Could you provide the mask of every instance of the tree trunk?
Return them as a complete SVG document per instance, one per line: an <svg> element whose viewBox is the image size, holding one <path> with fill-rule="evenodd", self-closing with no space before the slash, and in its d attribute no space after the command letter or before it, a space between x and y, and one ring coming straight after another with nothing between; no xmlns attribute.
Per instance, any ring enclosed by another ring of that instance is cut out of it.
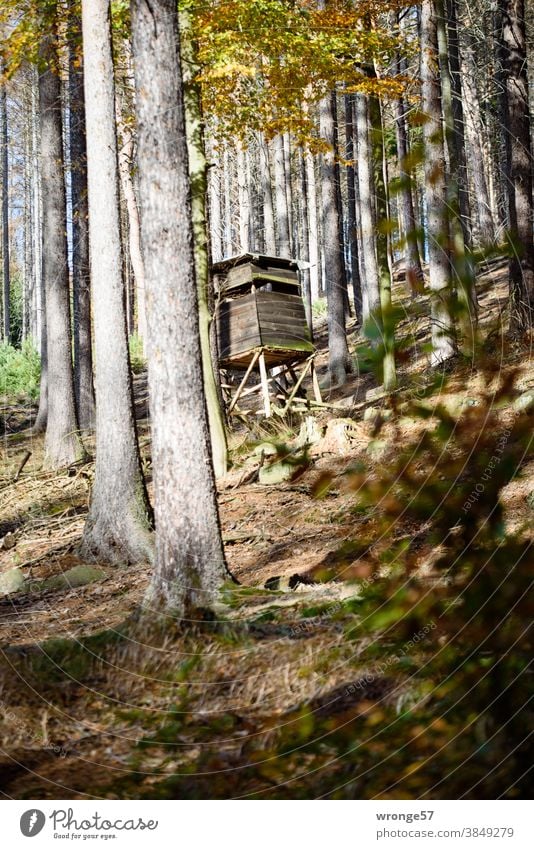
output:
<svg viewBox="0 0 534 849"><path fill-rule="evenodd" d="M355 182L356 176L355 165L356 151L353 109L353 95L345 95L345 124L346 146L346 158L349 163L347 167L347 208L348 214L347 223L350 261L350 279L353 292L353 296L356 318L361 322L361 287L356 207L356 189Z"/></svg>
<svg viewBox="0 0 534 849"><path fill-rule="evenodd" d="M380 315L381 341L383 350L382 369L382 379L384 390L389 392L396 388L397 383L395 359L395 326L392 305L392 278L388 247L388 203L385 152L381 105L378 97L369 97L369 108L371 140L373 151L377 222L376 233L376 251L380 288Z"/></svg>
<svg viewBox="0 0 534 849"><path fill-rule="evenodd" d="M89 237L87 183L87 159L85 133L85 107L83 85L83 68L81 57L77 55L77 47L81 34L81 21L72 4L69 14L69 86L72 223L72 262L74 362L75 399L79 426L82 430L93 427L95 414L93 380L89 254Z"/></svg>
<svg viewBox="0 0 534 849"><path fill-rule="evenodd" d="M452 284L448 246L449 242L446 175L445 170L445 155L441 113L441 93L438 56L437 14L434 0L423 0L421 11L421 64L422 86L422 109L425 119L423 134L425 149L425 189L427 212L427 225L431 311L432 364L439 364L454 355L456 349L452 313Z"/></svg>
<svg viewBox="0 0 534 849"><path fill-rule="evenodd" d="M323 247L325 258L326 284L328 313L329 371L332 381L339 386L346 382L347 373L351 367L347 343L345 323L345 301L344 270L341 260L339 241L340 228L335 165L335 113L333 99L336 95L332 92L322 100L319 106L319 116L320 134L330 148L321 157L321 187L323 234Z"/></svg>
<svg viewBox="0 0 534 849"><path fill-rule="evenodd" d="M509 265L510 281L510 330L514 333L522 333L532 328L534 303L534 266L533 215L532 148L531 143L524 0L500 0L502 13L502 36L504 71L506 86L506 125L509 137L507 148L509 215L512 253Z"/></svg>
<svg viewBox="0 0 534 849"><path fill-rule="evenodd" d="M307 324L313 339L312 298L310 280L309 257L309 223L308 218L309 202L304 151L299 147L298 152L299 159L298 184L298 206L299 210L298 227L298 237L299 257L305 262L307 267L302 268L300 273L302 284L302 291Z"/></svg>
<svg viewBox="0 0 534 849"><path fill-rule="evenodd" d="M8 144L8 121L6 91L4 83L0 83L0 139L2 184L1 188L2 202L2 248L3 270L3 307L2 312L3 324L2 331L4 343L9 343L11 338L10 315L10 249L9 226L9 167ZM0 61L0 78L3 72L3 68Z"/></svg>
<svg viewBox="0 0 534 849"><path fill-rule="evenodd" d="M466 45L462 45L461 58L461 81L465 120L465 131L471 163L471 172L474 189L474 201L476 205L478 224L478 243L483 246L492 245L495 241L495 225L493 220L492 211L485 170L480 159L480 146L485 134L481 115L480 102L476 84L476 67L473 42L470 32L466 31L465 37Z"/></svg>
<svg viewBox="0 0 534 849"><path fill-rule="evenodd" d="M379 275L376 252L375 237L374 205L375 191L373 170L372 166L373 156L370 134L369 98L364 92L358 92L355 96L355 123L357 139L357 147L359 206L362 258L364 273L362 277L362 311L363 323L372 339L379 337L381 322L381 309Z"/></svg>
<svg viewBox="0 0 534 849"><path fill-rule="evenodd" d="M87 137L91 272L95 333L96 437L96 471L90 507L83 535L82 552L84 556L115 563L146 562L152 558L151 515L141 468L135 423L127 338L120 233L114 79L111 47L110 0L82 0L82 23L85 61L85 90Z"/></svg>
<svg viewBox="0 0 534 849"><path fill-rule="evenodd" d="M128 247L129 255L134 277L137 306L137 334L144 341L146 337L146 317L145 276L143 259L141 247L139 211L132 173L134 166L134 139L132 129L128 123L123 120L120 107L117 102L117 125L120 142L118 150L118 165L122 190L126 204L127 217Z"/></svg>
<svg viewBox="0 0 534 849"><path fill-rule="evenodd" d="M320 280L319 255L319 241L317 207L317 190L315 172L315 159L311 153L307 152L305 154L306 173L308 193L309 248L310 256L310 284L312 303L320 297Z"/></svg>
<svg viewBox="0 0 534 849"><path fill-rule="evenodd" d="M237 148L237 171L239 206L239 248L241 253L248 253L251 249L251 207L250 186L249 163L248 153L238 141Z"/></svg>
<svg viewBox="0 0 534 849"><path fill-rule="evenodd" d="M276 237L274 211L269 151L269 147L265 140L263 134L259 135L259 157L260 175L263 203L264 239L264 248L265 254L271 256L276 255Z"/></svg>
<svg viewBox="0 0 534 849"><path fill-rule="evenodd" d="M201 106L201 92L194 77L197 66L197 58L191 30L188 12L179 13L182 33L182 54L184 86L184 99L191 198L191 208L194 243L195 274L197 287L198 313L204 388L206 398L213 464L216 478L224 477L228 469L228 453L226 431L217 387L218 361L213 361L210 340L210 328L212 324L212 313L210 306L210 268L206 211L207 183L207 170Z"/></svg>
<svg viewBox="0 0 534 849"><path fill-rule="evenodd" d="M284 143L283 136L279 134L275 136L273 144L274 148L274 186L276 217L277 241L278 248L277 252L280 257L291 258L290 241L290 230L288 204L287 200Z"/></svg>
<svg viewBox="0 0 534 849"><path fill-rule="evenodd" d="M139 173L143 243L147 284L149 377L153 428L153 458L156 524L156 562L150 594L150 603L179 612L211 603L226 575L219 524L202 375L202 357L197 311L197 298L184 115L177 9L174 0L132 0L131 8L139 138Z"/></svg>
<svg viewBox="0 0 534 849"><path fill-rule="evenodd" d="M451 251L458 302L458 321L460 341L465 353L473 353L477 321L477 300L475 284L475 271L471 247L471 218L469 202L465 149L464 118L460 74L456 0L447 0L446 10L444 0L436 0L439 54L446 147L448 152L449 170L447 177L448 189L449 223L451 239Z"/></svg>
<svg viewBox="0 0 534 849"><path fill-rule="evenodd" d="M71 350L70 306L66 230L66 206L63 159L60 79L57 72L57 43L55 35L50 34L42 38L39 50L42 69L39 75L39 91L41 130L41 154L43 209L43 272L46 308L48 385L48 412L45 439L45 464L51 468L60 468L81 459L83 450L77 431Z"/></svg>
<svg viewBox="0 0 534 849"><path fill-rule="evenodd" d="M410 148L406 115L406 102L402 96L394 100L395 127L399 168L399 185L398 200L400 215L400 227L404 243L405 265L406 279L410 286L413 294L422 291L424 284L424 280L418 244L417 224L413 200L413 175L409 164ZM396 63L397 72L402 73L406 71L405 62L398 53Z"/></svg>

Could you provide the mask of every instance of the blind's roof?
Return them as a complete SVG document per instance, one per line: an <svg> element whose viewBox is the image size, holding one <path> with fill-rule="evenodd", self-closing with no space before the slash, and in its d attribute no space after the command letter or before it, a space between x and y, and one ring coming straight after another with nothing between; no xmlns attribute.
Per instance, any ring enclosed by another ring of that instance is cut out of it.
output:
<svg viewBox="0 0 534 849"><path fill-rule="evenodd" d="M253 263L262 266L288 269L294 271L298 271L299 266L297 260L279 257L268 256L256 253L245 253L235 256L226 258L213 264L211 269L215 273L223 273L228 272L231 268L248 263Z"/></svg>

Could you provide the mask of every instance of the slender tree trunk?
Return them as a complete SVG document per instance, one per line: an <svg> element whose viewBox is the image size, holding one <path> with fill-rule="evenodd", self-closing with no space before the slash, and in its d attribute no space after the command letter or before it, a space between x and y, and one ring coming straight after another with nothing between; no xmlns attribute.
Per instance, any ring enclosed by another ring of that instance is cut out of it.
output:
<svg viewBox="0 0 534 849"><path fill-rule="evenodd" d="M421 11L421 64L422 86L422 109L425 119L423 130L425 149L425 188L427 212L429 274L431 305L431 332L433 351L431 360L434 365L453 357L456 350L452 306L453 294L448 246L449 242L446 175L445 170L445 154L441 113L441 93L438 56L437 12L434 0L423 0Z"/></svg>
<svg viewBox="0 0 534 849"><path fill-rule="evenodd" d="M306 173L306 167L303 148L299 148L298 153L299 158L298 185L298 206L299 210L298 225L298 236L299 256L309 267L309 223L308 219L309 201ZM312 298L310 280L310 270L308 266L301 270L302 291L307 324L313 339Z"/></svg>
<svg viewBox="0 0 534 849"><path fill-rule="evenodd" d="M350 263L350 276L356 317L360 322L362 317L361 300L361 287L359 255L356 204L356 188L355 184L356 174L354 162L356 157L356 143L354 125L353 95L345 95L345 123L346 145L346 158L349 163L347 167L347 205L348 217L347 221Z"/></svg>
<svg viewBox="0 0 534 849"><path fill-rule="evenodd" d="M251 249L251 205L250 188L249 159L247 151L238 142L237 149L237 172L239 203L239 231L240 253L248 253Z"/></svg>
<svg viewBox="0 0 534 849"><path fill-rule="evenodd" d="M87 187L87 159L85 133L85 107L83 85L83 69L81 57L77 55L77 46L81 36L81 21L73 5L69 12L69 86L72 220L72 264L73 298L74 372L76 406L79 426L83 430L93 426L95 413L93 381L89 256L89 233Z"/></svg>
<svg viewBox="0 0 534 849"><path fill-rule="evenodd" d="M308 241L309 245L310 279L310 291L312 303L318 299L320 294L319 245L318 225L317 214L317 191L315 173L315 163L314 158L311 153L305 152L305 159L306 175L308 194L308 211L309 233Z"/></svg>
<svg viewBox="0 0 534 849"><path fill-rule="evenodd" d="M55 35L50 34L42 38L40 46L41 71L39 77L39 90L41 129L41 155L43 202L43 272L46 307L48 380L48 411L45 439L45 464L53 469L78 461L84 452L77 432L71 350L71 338L66 228L66 206L63 159L60 80L56 69L57 55L57 43Z"/></svg>
<svg viewBox="0 0 534 849"><path fill-rule="evenodd" d="M218 361L213 362L210 340L210 329L212 322L212 312L210 308L213 299L210 295L210 267L207 219L206 215L207 173L200 88L194 77L197 66L197 60L188 11L180 14L182 36L181 40L184 87L184 99L191 198L191 208L194 243L195 274L197 290L199 328L202 358L203 381L207 407L213 464L216 478L224 476L228 469L228 453L226 433L217 384Z"/></svg>
<svg viewBox="0 0 534 849"><path fill-rule="evenodd" d="M399 184L398 201L400 216L401 231L404 242L405 265L406 279L414 293L422 291L424 280L418 244L417 224L413 200L413 175L409 164L410 148L406 115L406 102L402 96L394 100L395 127L399 168ZM404 64L398 54L396 64L398 73L406 71Z"/></svg>
<svg viewBox="0 0 534 849"><path fill-rule="evenodd" d="M345 301L344 270L341 260L339 241L340 228L335 166L335 115L333 99L335 95L331 93L322 100L319 106L320 134L330 149L321 156L321 188L323 231L323 248L325 256L326 284L328 308L329 372L333 382L338 385L344 384L351 366L347 343L345 323Z"/></svg>
<svg viewBox="0 0 534 849"><path fill-rule="evenodd" d="M514 333L522 333L532 328L534 304L534 266L533 215L532 146L530 132L529 93L527 64L525 17L525 0L500 0L502 16L502 36L504 71L506 86L506 105L509 140L507 147L509 214L512 254L509 267L510 279L510 330Z"/></svg>
<svg viewBox="0 0 534 849"><path fill-rule="evenodd" d="M137 306L137 334L144 342L146 335L146 317L145 276L143 259L141 247L139 211L132 173L134 166L134 139L132 129L122 117L120 106L117 102L117 126L120 143L118 149L118 164L122 191L126 204L127 218L128 250L134 277Z"/></svg>
<svg viewBox="0 0 534 849"><path fill-rule="evenodd" d="M477 300L475 284L475 270L471 247L471 218L469 201L465 149L464 120L460 74L456 0L447 0L446 9L444 0L436 0L438 37L443 108L446 144L448 153L449 171L447 176L448 190L449 223L451 239L451 251L459 309L458 320L460 342L466 353L472 353L477 322Z"/></svg>
<svg viewBox="0 0 534 849"><path fill-rule="evenodd" d="M392 278L388 247L388 225L389 221L386 167L381 105L378 97L371 97L369 101L370 127L373 151L377 222L376 249L380 286L381 324L381 338L383 350L382 370L383 386L385 391L389 392L396 388L397 383L395 359L395 326L392 305Z"/></svg>
<svg viewBox="0 0 534 849"><path fill-rule="evenodd" d="M372 338L376 340L379 336L381 323L381 310L379 272L377 262L375 238L376 234L374 215L374 206L375 190L372 164L373 156L370 133L369 98L365 93L360 92L355 95L355 122L357 137L357 146L359 205L359 213L363 267L364 271L362 279L362 312L363 322Z"/></svg>
<svg viewBox="0 0 534 849"><path fill-rule="evenodd" d="M271 256L276 255L276 237L274 211L271 174L269 151L269 147L262 133L259 137L259 157L260 175L263 203L264 237L264 249L266 254Z"/></svg>
<svg viewBox="0 0 534 849"><path fill-rule="evenodd" d="M232 205L232 186L231 165L228 147L228 143L225 143L222 174L223 174L224 196L224 254L228 257L232 255L233 251Z"/></svg>
<svg viewBox="0 0 534 849"><path fill-rule="evenodd" d="M211 459L206 405L203 390L201 345L197 315L197 296L185 134L177 8L173 0L132 0L132 23L139 135L139 170L143 242L149 305L148 320L149 382L153 419L153 457L156 523L156 561L150 596L151 603L180 612L212 602L226 574Z"/></svg>
<svg viewBox="0 0 534 849"><path fill-rule="evenodd" d="M9 167L8 144L8 123L7 102L5 84L0 83L0 136L2 184L1 188L2 202L2 248L3 270L3 308L2 312L3 322L3 338L6 343L11 342L10 309L10 249L9 226ZM0 62L0 77L4 71Z"/></svg>
<svg viewBox="0 0 534 849"><path fill-rule="evenodd" d="M211 155L211 166L209 170L209 212L211 243L211 249L213 261L217 262L223 259L224 254L223 235L222 181L221 178L221 162L219 153L212 144Z"/></svg>
<svg viewBox="0 0 534 849"><path fill-rule="evenodd" d="M286 184L286 178L284 147L283 135L279 134L274 139L273 145L274 149L273 159L274 161L274 188L275 200L278 255L285 258L290 258L291 254L290 243L290 228Z"/></svg>
<svg viewBox="0 0 534 849"><path fill-rule="evenodd" d="M289 132L285 132L283 136L284 166L285 174L285 187L287 203L290 252L289 257L294 255L296 241L294 229L293 200L292 171L291 162L292 158L291 153L291 136Z"/></svg>
<svg viewBox="0 0 534 849"><path fill-rule="evenodd" d="M135 423L127 338L120 232L115 101L110 22L110 0L82 0L82 23L85 61L85 78L91 271L95 334L96 436L96 470L91 502L82 542L82 555L114 563L145 562L152 558L151 515L142 472Z"/></svg>
<svg viewBox="0 0 534 849"><path fill-rule="evenodd" d="M478 224L478 242L483 246L492 245L495 240L495 226L492 215L492 210L486 177L485 169L480 159L480 149L481 141L485 136L480 106L480 101L476 84L476 67L472 37L467 30L465 37L466 43L462 46L461 57L461 77L462 95L464 104L465 130L469 153L469 158L472 164L471 172L474 189L474 201L476 205Z"/></svg>

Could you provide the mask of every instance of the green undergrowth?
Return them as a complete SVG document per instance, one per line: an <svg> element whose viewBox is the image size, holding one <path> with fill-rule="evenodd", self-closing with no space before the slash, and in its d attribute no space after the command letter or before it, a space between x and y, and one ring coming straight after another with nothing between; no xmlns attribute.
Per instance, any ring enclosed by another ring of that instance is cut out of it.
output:
<svg viewBox="0 0 534 849"><path fill-rule="evenodd" d="M16 348L8 344L0 344L0 396L9 399L28 399L35 400L39 394L40 368L40 358L30 339L23 341L21 348Z"/></svg>

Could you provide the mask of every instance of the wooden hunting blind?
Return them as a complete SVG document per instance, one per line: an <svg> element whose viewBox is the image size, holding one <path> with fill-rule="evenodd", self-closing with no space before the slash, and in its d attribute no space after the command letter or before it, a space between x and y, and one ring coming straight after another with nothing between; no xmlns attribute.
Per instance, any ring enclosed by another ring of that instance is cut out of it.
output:
<svg viewBox="0 0 534 849"><path fill-rule="evenodd" d="M311 355L314 351L301 297L297 263L292 260L258 255L246 254L214 264L213 271L217 278L220 300L217 315L217 332L220 363L223 367L246 368L258 347L263 349L266 363L269 367L305 359Z"/></svg>
<svg viewBox="0 0 534 849"><path fill-rule="evenodd" d="M266 415L270 415L269 386L276 378L267 376L267 368L281 367L296 379L298 391L304 375L297 379L293 367L305 361L313 376L315 395L320 394L313 367L314 347L305 314L298 275L298 265L294 260L248 253L215 263L212 268L218 300L216 324L220 368L234 370L246 370L245 376L230 405L229 412L234 408L250 374L255 369L259 369L261 382L257 389L262 388Z"/></svg>

